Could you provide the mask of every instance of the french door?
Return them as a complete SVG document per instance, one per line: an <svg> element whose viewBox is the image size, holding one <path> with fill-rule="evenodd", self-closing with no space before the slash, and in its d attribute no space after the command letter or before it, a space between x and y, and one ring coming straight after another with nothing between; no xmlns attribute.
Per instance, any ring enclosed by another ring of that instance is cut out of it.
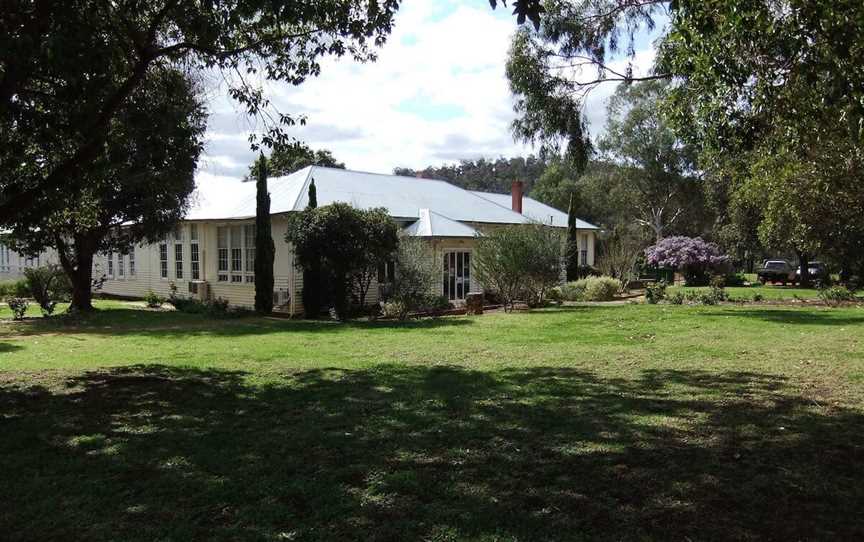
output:
<svg viewBox="0 0 864 542"><path fill-rule="evenodd" d="M443 295L449 300L463 300L470 291L470 252L466 251L452 251L444 253L443 282Z"/></svg>

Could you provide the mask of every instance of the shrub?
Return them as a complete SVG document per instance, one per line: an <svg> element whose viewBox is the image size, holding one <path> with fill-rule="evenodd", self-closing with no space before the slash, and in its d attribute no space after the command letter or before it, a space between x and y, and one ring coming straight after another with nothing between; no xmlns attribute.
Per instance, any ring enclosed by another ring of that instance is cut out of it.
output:
<svg viewBox="0 0 864 542"><path fill-rule="evenodd" d="M188 298L183 298L174 296L176 297L169 297L168 302L175 307L176 310L181 312L193 314L204 314L208 312L208 308L207 304L196 299Z"/></svg>
<svg viewBox="0 0 864 542"><path fill-rule="evenodd" d="M386 318L403 320L406 319L409 312L401 301L390 301L382 303L381 307L381 317Z"/></svg>
<svg viewBox="0 0 864 542"><path fill-rule="evenodd" d="M582 301L584 298L586 283L586 279L581 279L577 281L568 282L559 287L560 292L560 296L563 301Z"/></svg>
<svg viewBox="0 0 864 542"><path fill-rule="evenodd" d="M289 224L286 240L293 244L297 263L305 270L321 270L327 272L327 298L331 298L338 318L344 320L351 316L351 293L357 291L361 305L380 263L390 257L399 246L398 226L384 208L368 209L358 209L346 203L334 203L323 207L307 209L293 217ZM306 299L311 317L316 317L316 307L311 306L311 299Z"/></svg>
<svg viewBox="0 0 864 542"><path fill-rule="evenodd" d="M747 280L743 273L730 273L725 275L725 286L737 287L744 286Z"/></svg>
<svg viewBox="0 0 864 542"><path fill-rule="evenodd" d="M25 298L31 296L28 288L26 279L21 279L17 280L0 282L0 300L15 297Z"/></svg>
<svg viewBox="0 0 864 542"><path fill-rule="evenodd" d="M828 306L837 306L846 301L852 301L856 299L854 293L844 286L834 286L832 287L820 289L818 294L820 299Z"/></svg>
<svg viewBox="0 0 864 542"><path fill-rule="evenodd" d="M711 292L702 292L698 294L698 302L703 305L716 305L718 301L715 297Z"/></svg>
<svg viewBox="0 0 864 542"><path fill-rule="evenodd" d="M444 296L433 295L428 297L425 307L423 307L424 309L434 313L438 313L443 312L450 310L451 306L450 301Z"/></svg>
<svg viewBox="0 0 864 542"><path fill-rule="evenodd" d="M555 286L560 279L562 263L562 246L559 234L552 228L539 224L509 226L498 229L485 236L478 237L474 253L474 270L478 280L499 293L504 302L505 310L512 310L517 299L522 296L530 306L542 304L547 290Z"/></svg>
<svg viewBox="0 0 864 542"><path fill-rule="evenodd" d="M622 290L622 282L609 276L601 276L599 277L589 277L576 282L585 281L583 297L584 301L611 301Z"/></svg>
<svg viewBox="0 0 864 542"><path fill-rule="evenodd" d="M36 268L29 268L24 271L27 288L34 299L40 306L43 316L50 316L54 312L58 299L68 296L70 289L69 281L64 272L57 265L47 265Z"/></svg>
<svg viewBox="0 0 864 542"><path fill-rule="evenodd" d="M394 265L395 274L392 292L388 300L397 303L401 311L399 318L403 319L407 317L409 313L417 311L424 307L434 305L436 300L430 300L430 292L440 279L440 270L432 253L422 240L414 238L402 238L397 249Z"/></svg>
<svg viewBox="0 0 864 542"><path fill-rule="evenodd" d="M646 285L645 290L646 291L645 295L647 303L652 304L656 304L665 299L667 286L666 281L660 281L655 283Z"/></svg>
<svg viewBox="0 0 864 542"><path fill-rule="evenodd" d="M150 290L144 295L144 300L148 308L160 308L166 300L161 296Z"/></svg>
<svg viewBox="0 0 864 542"><path fill-rule="evenodd" d="M703 285L707 283L707 271L718 269L729 261L728 257L722 253L718 245L706 242L700 237L693 238L681 236L675 236L666 238L645 250L646 260L649 265L679 269L684 273L686 285Z"/></svg>
<svg viewBox="0 0 864 542"><path fill-rule="evenodd" d="M560 305L564 301L562 293L562 286L557 286L552 288L548 291L546 296L549 301L556 304Z"/></svg>
<svg viewBox="0 0 864 542"><path fill-rule="evenodd" d="M668 298L669 302L674 305L682 305L685 300L685 295L682 291L677 291Z"/></svg>
<svg viewBox="0 0 864 542"><path fill-rule="evenodd" d="M13 320L23 320L27 310L29 306L29 302L26 299L18 297L12 297L7 300L8 305L13 314Z"/></svg>
<svg viewBox="0 0 864 542"><path fill-rule="evenodd" d="M762 294L757 292L758 293L754 293L753 297L753 301L755 302L759 302L763 301L764 297Z"/></svg>
<svg viewBox="0 0 864 542"><path fill-rule="evenodd" d="M713 275L710 281L710 289L708 293L713 299L715 303L727 300L728 296L725 288L726 280L723 275Z"/></svg>

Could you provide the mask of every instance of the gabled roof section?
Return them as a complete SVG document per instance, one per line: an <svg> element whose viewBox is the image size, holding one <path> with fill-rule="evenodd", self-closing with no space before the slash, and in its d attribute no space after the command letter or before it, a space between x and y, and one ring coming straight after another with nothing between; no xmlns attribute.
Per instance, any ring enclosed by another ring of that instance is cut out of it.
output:
<svg viewBox="0 0 864 542"><path fill-rule="evenodd" d="M237 179L209 179L204 185L198 186L194 197L197 201L187 215L186 220L227 219L240 219L254 217L256 213L256 184L252 182L242 182ZM271 214L278 214L294 210L300 194L307 190L307 181L312 167L307 167L289 175L268 179L268 187L271 197Z"/></svg>
<svg viewBox="0 0 864 542"><path fill-rule="evenodd" d="M523 196L523 215L534 221L553 226L566 228L568 221L568 214L529 197ZM510 206L512 202L512 198L511 194L506 194L472 191L472 193L480 197L496 203L500 205ZM577 229L599 230L597 226L577 218Z"/></svg>
<svg viewBox="0 0 864 542"><path fill-rule="evenodd" d="M530 222L525 217L495 203L445 181L313 166L308 177L315 180L319 207L341 201L363 209L385 207L391 216L398 218L419 218L419 209L430 209L452 220L466 222L519 224ZM294 210L302 210L307 204L307 195L304 189L299 195Z"/></svg>
<svg viewBox="0 0 864 542"><path fill-rule="evenodd" d="M453 220L433 211L429 209L419 209L419 219L402 230L408 235L415 237L474 237L478 235L477 230L460 222Z"/></svg>

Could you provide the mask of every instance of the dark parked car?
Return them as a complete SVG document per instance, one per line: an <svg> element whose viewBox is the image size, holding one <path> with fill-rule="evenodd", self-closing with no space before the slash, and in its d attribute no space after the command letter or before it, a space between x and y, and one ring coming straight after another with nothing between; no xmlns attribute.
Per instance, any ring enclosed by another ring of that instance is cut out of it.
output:
<svg viewBox="0 0 864 542"><path fill-rule="evenodd" d="M828 278L828 271L826 267L822 262L816 261L808 262L808 270L811 280L824 280ZM796 271L796 277L800 282L801 268L800 265Z"/></svg>
<svg viewBox="0 0 864 542"><path fill-rule="evenodd" d="M758 270L757 275L759 282L763 284L769 283L780 283L784 285L788 283L794 284L797 282L796 269L792 264L785 260L767 260L763 264L762 268Z"/></svg>

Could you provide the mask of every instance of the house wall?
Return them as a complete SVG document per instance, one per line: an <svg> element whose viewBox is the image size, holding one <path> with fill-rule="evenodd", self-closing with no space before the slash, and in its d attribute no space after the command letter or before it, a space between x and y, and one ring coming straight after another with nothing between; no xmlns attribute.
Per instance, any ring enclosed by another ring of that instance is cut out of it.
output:
<svg viewBox="0 0 864 542"><path fill-rule="evenodd" d="M178 295L190 297L191 267L191 225L197 226L200 264L200 281L207 282L211 298L225 298L234 306L254 307L254 284L246 281L244 273L242 283L227 281L219 281L217 228L254 225L254 220L245 220L201 221L188 221L180 223L182 234L178 241L172 234L166 238L168 277L161 277L160 243L138 245L134 246L135 274L131 274L129 254L112 253L113 273L108 274L108 254L99 254L94 260L94 278L105 277L101 292L122 297L141 298L150 290L166 297L171 294L171 284L176 285ZM274 289L277 293L277 310L302 315L303 272L295 267L295 261L291 245L284 241L288 222L286 216L273 216L272 226L275 249L274 276ZM50 250L31 260L0 245L0 280L19 278L26 267L57 263L56 252ZM442 276L432 291L436 295L443 295L443 259L446 251L473 251L477 241L472 238L427 238ZM596 231L579 231L580 249L586 247L589 266L595 263ZM379 286L374 278L366 298L368 304L378 303L379 299ZM178 279L175 252L176 243L182 246L182 277ZM472 269L469 292L482 292L483 288ZM472 227L486 233L501 227L501 225L473 223Z"/></svg>
<svg viewBox="0 0 864 542"><path fill-rule="evenodd" d="M165 241L167 256L167 277L161 275L160 243L144 244L134 246L135 264L135 275L130 274L130 255L112 254L114 273L108 274L108 254L100 254L94 263L94 277L106 276L101 292L112 295L135 298L143 297L149 290L166 297L171 294L171 284L176 285L178 296L190 296L190 284L193 280L191 264L192 246L191 232L193 223L197 227L200 268L199 281L208 283L210 299L225 298L234 306L254 307L255 284L246 280L254 274L247 266L245 249L241 256L242 273L220 273L218 266L218 232L220 227L238 227L245 242L244 227L254 225L254 220L206 221L184 222L179 225L181 236L169 235ZM274 276L274 289L277 294L277 309L290 311L293 273L293 252L283 240L287 231L287 218L274 216L271 226L275 245ZM182 275L178 276L177 268L176 245L182 246ZM237 276L242 282L232 282L232 276ZM122 263L124 271L122 275L118 272ZM227 276L228 280L220 280L220 275ZM229 249L229 270L232 255Z"/></svg>
<svg viewBox="0 0 864 542"><path fill-rule="evenodd" d="M59 264L56 253L53 249L47 250L32 258L14 251L7 245L0 242L0 281L15 280L22 278L24 275L24 270L28 268L37 267L50 264Z"/></svg>

